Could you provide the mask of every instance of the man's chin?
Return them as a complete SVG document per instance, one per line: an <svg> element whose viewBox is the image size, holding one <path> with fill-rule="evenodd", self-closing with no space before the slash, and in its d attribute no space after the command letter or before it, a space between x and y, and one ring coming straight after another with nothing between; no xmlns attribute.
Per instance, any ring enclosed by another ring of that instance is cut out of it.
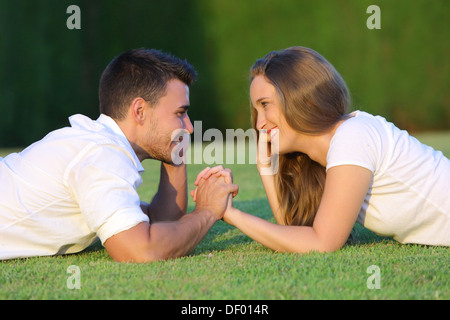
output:
<svg viewBox="0 0 450 320"><path fill-rule="evenodd" d="M149 155L148 159L160 161L167 164L173 164L173 163L172 159L170 155L166 155L159 153L152 153L154 154L149 154Z"/></svg>
<svg viewBox="0 0 450 320"><path fill-rule="evenodd" d="M170 160L166 162L166 163L178 166L183 164L186 163L185 154L185 148L180 144L176 144L172 149L171 153Z"/></svg>
<svg viewBox="0 0 450 320"><path fill-rule="evenodd" d="M187 147L183 145L178 143L172 142L167 151L165 155L161 152L154 152L151 154L149 154L149 159L160 161L166 164L178 166L182 164L186 163L186 161L185 156Z"/></svg>

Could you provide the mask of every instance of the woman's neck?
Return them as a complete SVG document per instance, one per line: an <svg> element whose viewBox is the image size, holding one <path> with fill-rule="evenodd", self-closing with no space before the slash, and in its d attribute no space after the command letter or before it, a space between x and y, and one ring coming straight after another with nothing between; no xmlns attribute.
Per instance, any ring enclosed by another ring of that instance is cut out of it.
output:
<svg viewBox="0 0 450 320"><path fill-rule="evenodd" d="M298 139L295 139L296 143L295 147L296 151L301 152L306 154L314 161L326 168L327 163L326 160L329 149L330 144L333 137L337 129L345 120L341 120L330 130L318 135L309 135L301 133L298 133Z"/></svg>

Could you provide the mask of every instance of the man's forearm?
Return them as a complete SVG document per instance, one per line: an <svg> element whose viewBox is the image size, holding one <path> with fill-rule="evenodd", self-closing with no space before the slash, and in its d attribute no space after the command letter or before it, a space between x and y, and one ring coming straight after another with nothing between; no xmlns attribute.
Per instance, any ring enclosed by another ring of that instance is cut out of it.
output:
<svg viewBox="0 0 450 320"><path fill-rule="evenodd" d="M150 204L147 211L150 218L151 222L162 221L172 221L177 220L187 213L187 180L186 165L175 166L163 163L161 163L160 181L158 190Z"/></svg>
<svg viewBox="0 0 450 320"><path fill-rule="evenodd" d="M126 262L150 262L158 260L162 260L184 256L188 254L196 247L217 220L217 218L208 209L196 209L192 213L184 215L177 221L165 221L150 224L143 222L129 229L119 233L107 239L104 244L106 249L110 255L115 261Z"/></svg>
<svg viewBox="0 0 450 320"><path fill-rule="evenodd" d="M195 210L192 212L185 215L175 222L162 222L151 225L150 230L150 241L149 252L150 260L157 260L173 258L184 256L190 253L204 237L217 220L206 210Z"/></svg>

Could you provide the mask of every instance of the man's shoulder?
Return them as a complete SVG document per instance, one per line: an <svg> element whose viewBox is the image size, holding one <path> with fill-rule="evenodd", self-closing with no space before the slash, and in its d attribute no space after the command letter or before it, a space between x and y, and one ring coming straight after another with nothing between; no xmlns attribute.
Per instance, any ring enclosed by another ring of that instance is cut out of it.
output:
<svg viewBox="0 0 450 320"><path fill-rule="evenodd" d="M46 161L51 158L53 162L58 161L61 165L71 167L75 166L78 162L97 162L98 165L108 165L112 163L119 163L123 165L132 166L138 171L143 171L141 164L128 141L125 137L116 133L108 127L97 121L81 115L76 115L69 118L71 126L69 126L52 131L43 138L22 151L22 155L28 159L33 159L34 162L41 158Z"/></svg>

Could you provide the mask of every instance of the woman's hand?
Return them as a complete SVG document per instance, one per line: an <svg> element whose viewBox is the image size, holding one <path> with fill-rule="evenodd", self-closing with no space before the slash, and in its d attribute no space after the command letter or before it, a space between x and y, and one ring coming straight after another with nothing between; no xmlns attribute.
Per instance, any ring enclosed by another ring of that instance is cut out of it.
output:
<svg viewBox="0 0 450 320"><path fill-rule="evenodd" d="M260 175L275 175L278 171L278 152L279 148L278 133L272 141L270 133L267 130L263 129L259 131L259 135L257 153L257 168Z"/></svg>

